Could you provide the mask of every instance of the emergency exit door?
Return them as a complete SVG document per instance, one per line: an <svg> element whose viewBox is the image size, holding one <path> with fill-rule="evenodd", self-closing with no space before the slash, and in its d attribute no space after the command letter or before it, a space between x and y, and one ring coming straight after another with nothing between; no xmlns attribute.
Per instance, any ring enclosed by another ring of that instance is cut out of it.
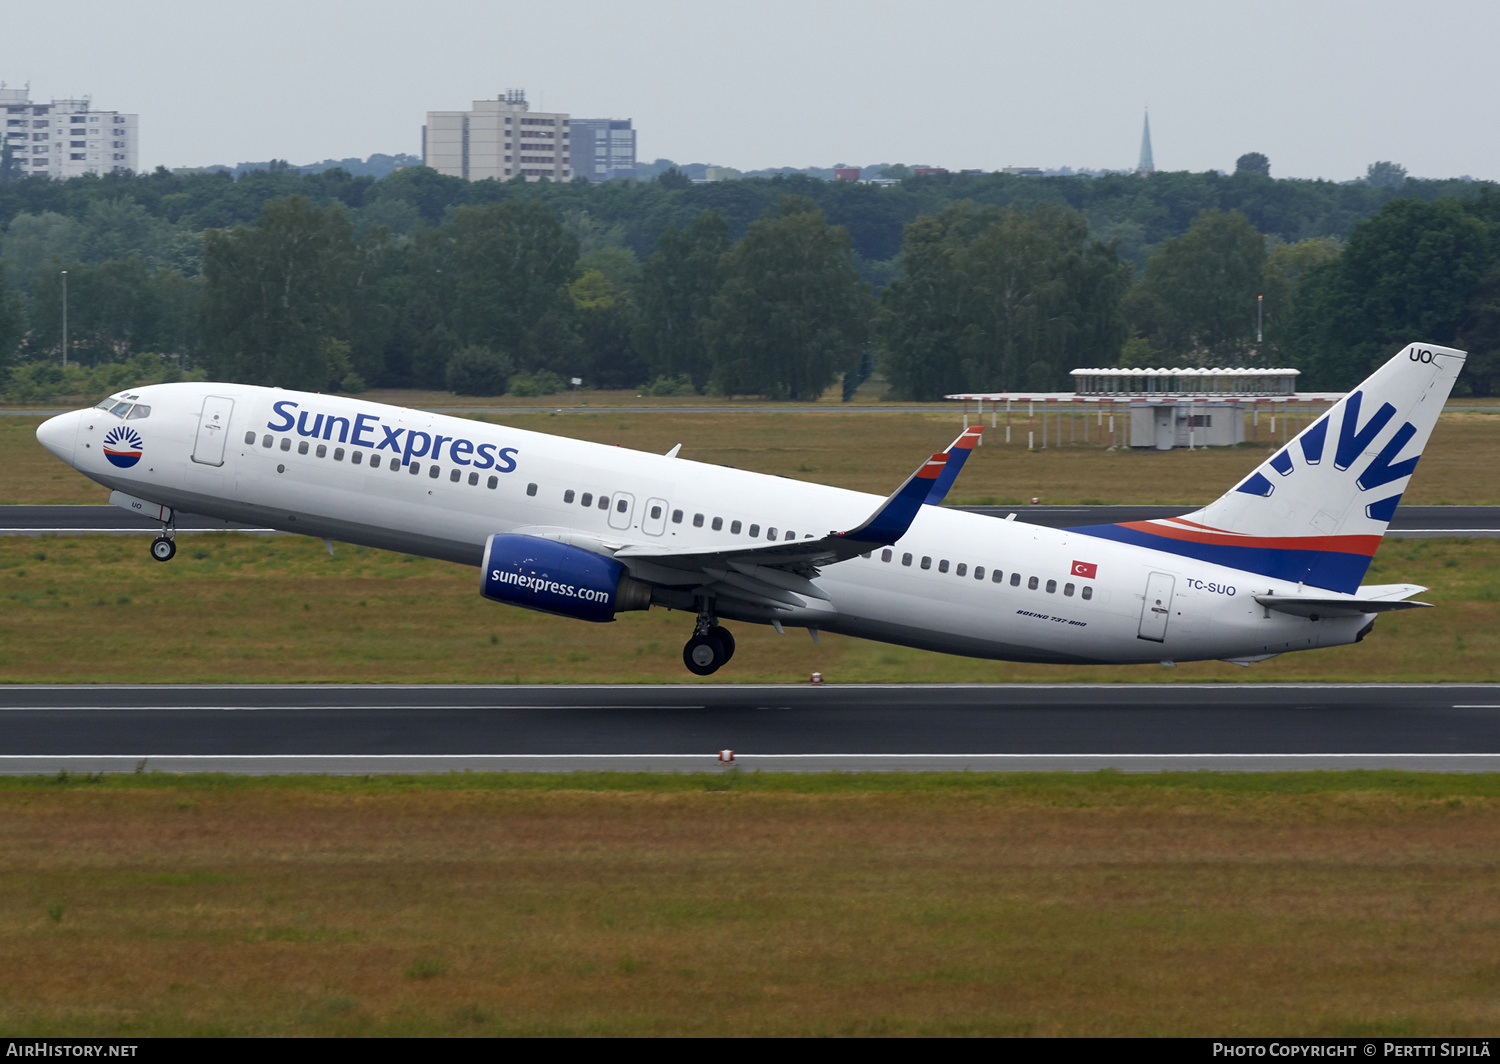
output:
<svg viewBox="0 0 1500 1064"><path fill-rule="evenodd" d="M224 453L234 402L228 397L210 396L205 398L192 457L195 463L213 466L222 466L224 462Z"/></svg>
<svg viewBox="0 0 1500 1064"><path fill-rule="evenodd" d="M1158 642L1164 642L1172 604L1175 580L1172 575L1160 573L1151 573L1148 579L1138 633L1138 638Z"/></svg>

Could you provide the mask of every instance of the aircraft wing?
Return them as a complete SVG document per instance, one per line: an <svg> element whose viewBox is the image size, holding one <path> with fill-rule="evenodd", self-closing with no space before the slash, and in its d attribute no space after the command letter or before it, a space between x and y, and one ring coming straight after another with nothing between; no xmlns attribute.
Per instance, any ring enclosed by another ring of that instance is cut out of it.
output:
<svg viewBox="0 0 1500 1064"><path fill-rule="evenodd" d="M933 483L925 502L929 505L940 505L956 480L961 468L980 440L983 430L979 425L967 429L943 452L948 455L948 460Z"/></svg>
<svg viewBox="0 0 1500 1064"><path fill-rule="evenodd" d="M906 533L949 459L947 452L932 455L860 525L847 531L832 531L823 537L706 551L699 548L665 549L645 544L626 545L613 552L615 557L634 569L642 562L651 572L643 577L659 583L717 583L730 585L728 593L741 598L753 593L761 599L791 605L803 604L785 595L788 590L813 599L827 597L809 581L820 566L843 561L896 542Z"/></svg>

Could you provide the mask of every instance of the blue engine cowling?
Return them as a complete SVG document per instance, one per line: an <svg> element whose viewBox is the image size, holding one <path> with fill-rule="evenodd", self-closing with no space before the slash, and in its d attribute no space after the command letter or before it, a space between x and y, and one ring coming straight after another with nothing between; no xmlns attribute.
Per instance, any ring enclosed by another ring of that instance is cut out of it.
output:
<svg viewBox="0 0 1500 1064"><path fill-rule="evenodd" d="M651 586L628 575L623 564L611 558L539 537L515 534L495 534L487 540L482 569L481 596L539 611L595 622L613 621L616 612L649 608Z"/></svg>

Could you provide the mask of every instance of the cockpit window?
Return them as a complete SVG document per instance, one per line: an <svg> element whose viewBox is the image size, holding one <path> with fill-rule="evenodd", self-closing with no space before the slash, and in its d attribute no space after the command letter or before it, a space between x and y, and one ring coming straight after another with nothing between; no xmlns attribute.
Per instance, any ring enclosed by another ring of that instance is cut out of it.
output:
<svg viewBox="0 0 1500 1064"><path fill-rule="evenodd" d="M115 405L116 401L113 397L102 400L96 406L97 409L109 410L111 408Z"/></svg>
<svg viewBox="0 0 1500 1064"><path fill-rule="evenodd" d="M131 420L149 417L151 412L151 406L143 404L136 404L127 415L127 419Z"/></svg>
<svg viewBox="0 0 1500 1064"><path fill-rule="evenodd" d="M123 419L132 407L132 403L126 401L122 401L115 404L110 412Z"/></svg>

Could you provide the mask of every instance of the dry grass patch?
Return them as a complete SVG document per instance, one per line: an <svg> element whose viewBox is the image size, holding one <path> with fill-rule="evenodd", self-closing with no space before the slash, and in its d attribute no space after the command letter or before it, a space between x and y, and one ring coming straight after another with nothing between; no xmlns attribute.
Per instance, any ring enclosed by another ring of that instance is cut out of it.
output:
<svg viewBox="0 0 1500 1064"><path fill-rule="evenodd" d="M1273 779L1214 786L1213 778L943 777L924 780L639 780L604 790L566 790L567 778L441 778L433 785L351 781L233 784L142 777L93 787L11 782L0 790L0 948L8 960L0 1027L7 1034L697 1033L784 1034L1484 1034L1500 1020L1500 905L1495 876L1499 813L1492 779L1433 779L1416 788L1354 773L1279 792Z"/></svg>

